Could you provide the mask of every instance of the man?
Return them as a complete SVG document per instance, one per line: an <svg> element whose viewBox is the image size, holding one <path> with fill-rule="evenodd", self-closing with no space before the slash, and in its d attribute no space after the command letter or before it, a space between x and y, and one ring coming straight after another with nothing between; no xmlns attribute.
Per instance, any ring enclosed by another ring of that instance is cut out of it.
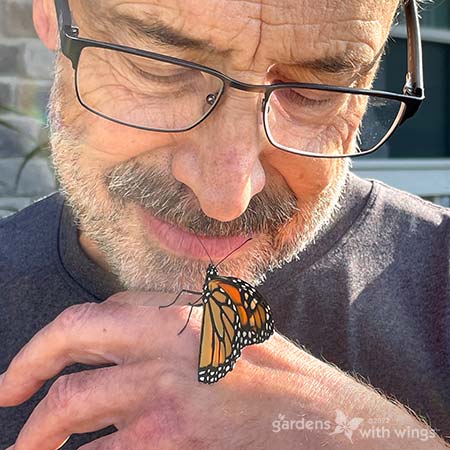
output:
<svg viewBox="0 0 450 450"><path fill-rule="evenodd" d="M296 448L433 449L449 448L441 437L450 434L448 369L449 211L379 182L363 180L350 173L349 154L377 149L405 116L412 114L422 99L420 70L410 73L405 97L367 95L373 81L396 10L398 1L257 0L248 2L217 0L66 1L34 0L34 20L38 34L47 47L57 52L55 80L50 103L52 156L62 190L0 222L0 260L2 367L5 372L0 387L0 445L18 450L83 449L292 449ZM192 295L184 294L175 305L161 310L181 289L200 290L209 260L200 240L216 263L250 237L254 238L222 263L219 272L258 284L272 306L277 332L265 343L246 347L232 372L215 384L205 385L196 379L202 308L194 308L186 331L177 335L189 315ZM410 48L410 61L420 57L418 42ZM407 3L409 18L415 18L415 3Z"/></svg>

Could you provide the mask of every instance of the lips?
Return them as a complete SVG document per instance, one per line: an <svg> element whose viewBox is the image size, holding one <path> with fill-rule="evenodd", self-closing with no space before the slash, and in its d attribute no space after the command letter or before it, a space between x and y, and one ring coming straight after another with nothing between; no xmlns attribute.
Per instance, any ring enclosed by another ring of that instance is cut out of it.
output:
<svg viewBox="0 0 450 450"><path fill-rule="evenodd" d="M200 236L198 239L195 234L187 232L175 225L158 219L145 210L142 211L144 225L151 235L157 239L160 245L170 251L179 255L191 258L209 260L207 255L199 240L200 239L215 263L227 256L246 241L251 236L213 237Z"/></svg>

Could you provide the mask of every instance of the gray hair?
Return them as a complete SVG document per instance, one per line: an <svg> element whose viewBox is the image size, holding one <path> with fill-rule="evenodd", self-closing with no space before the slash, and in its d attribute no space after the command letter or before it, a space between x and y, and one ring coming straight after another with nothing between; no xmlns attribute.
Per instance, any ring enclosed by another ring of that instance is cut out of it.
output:
<svg viewBox="0 0 450 450"><path fill-rule="evenodd" d="M432 4L433 2L434 4L434 0L415 0L418 6L419 14L426 9L427 6ZM397 20L398 16L402 11L405 0L399 0L398 5L397 11L395 15L395 21Z"/></svg>
<svg viewBox="0 0 450 450"><path fill-rule="evenodd" d="M434 2L434 0L416 0L416 2L418 5L420 9L422 9L428 4L430 4ZM399 1L398 5L399 9L403 6L405 0L399 0Z"/></svg>

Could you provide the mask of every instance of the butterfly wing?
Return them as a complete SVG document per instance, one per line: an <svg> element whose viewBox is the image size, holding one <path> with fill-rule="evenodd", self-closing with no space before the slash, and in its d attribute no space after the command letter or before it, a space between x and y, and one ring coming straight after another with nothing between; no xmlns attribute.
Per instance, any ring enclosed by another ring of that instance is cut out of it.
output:
<svg viewBox="0 0 450 450"><path fill-rule="evenodd" d="M274 332L274 324L270 307L260 292L250 284L240 279L232 277L218 277L209 283L214 283L225 292L237 309L240 319L240 324L242 331L241 346L256 344L266 341Z"/></svg>
<svg viewBox="0 0 450 450"><path fill-rule="evenodd" d="M216 287L208 292L204 306L200 344L198 371L198 378L200 382L211 384L223 377L232 370L237 360L241 354L241 347L240 342L241 336L240 317L234 304L222 289Z"/></svg>

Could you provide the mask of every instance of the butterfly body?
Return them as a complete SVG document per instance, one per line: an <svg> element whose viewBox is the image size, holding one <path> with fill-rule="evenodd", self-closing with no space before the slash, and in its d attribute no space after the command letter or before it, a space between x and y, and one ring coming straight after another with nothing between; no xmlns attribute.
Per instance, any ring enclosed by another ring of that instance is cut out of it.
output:
<svg viewBox="0 0 450 450"><path fill-rule="evenodd" d="M238 278L220 276L215 265L211 263L208 267L202 292L203 314L201 340L199 356L199 365L198 378L200 382L211 384L217 381L231 371L245 346L264 342L273 334L274 328L270 307L260 293L250 284Z"/></svg>

